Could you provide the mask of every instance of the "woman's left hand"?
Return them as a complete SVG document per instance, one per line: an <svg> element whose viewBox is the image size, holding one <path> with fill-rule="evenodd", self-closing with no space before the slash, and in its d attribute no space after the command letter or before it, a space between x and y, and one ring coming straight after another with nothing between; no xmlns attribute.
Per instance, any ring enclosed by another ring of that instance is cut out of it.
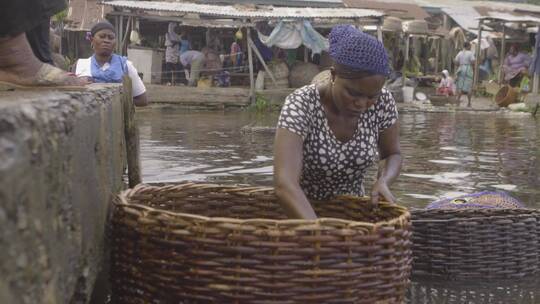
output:
<svg viewBox="0 0 540 304"><path fill-rule="evenodd" d="M395 198L391 192L386 181L382 178L379 178L375 184L373 186L371 193L371 202L372 204L377 205L380 200L383 199L393 204L395 204Z"/></svg>

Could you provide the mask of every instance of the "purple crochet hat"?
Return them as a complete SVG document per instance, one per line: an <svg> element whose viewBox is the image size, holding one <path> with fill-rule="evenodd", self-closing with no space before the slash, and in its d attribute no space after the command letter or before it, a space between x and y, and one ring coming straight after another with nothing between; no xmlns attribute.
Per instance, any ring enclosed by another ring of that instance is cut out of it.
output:
<svg viewBox="0 0 540 304"><path fill-rule="evenodd" d="M375 38L365 33L350 25L338 25L333 28L329 36L329 49L330 55L335 62L354 70L370 72L376 74L387 76L389 75L389 70L388 57L385 49L382 43Z"/></svg>

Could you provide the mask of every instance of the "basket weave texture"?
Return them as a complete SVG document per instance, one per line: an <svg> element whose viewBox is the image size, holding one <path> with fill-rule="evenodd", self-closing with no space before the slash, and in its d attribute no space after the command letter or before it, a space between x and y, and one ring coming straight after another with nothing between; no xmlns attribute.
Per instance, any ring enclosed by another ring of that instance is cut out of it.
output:
<svg viewBox="0 0 540 304"><path fill-rule="evenodd" d="M423 209L412 211L413 235L413 273L420 275L438 275L451 278L516 278L538 273L540 269L540 212L534 209Z"/></svg>
<svg viewBox="0 0 540 304"><path fill-rule="evenodd" d="M115 202L111 229L112 253L111 277L114 303L402 303L408 286L411 263L410 214L404 207L382 203L374 210L361 198L344 197L327 202L312 202L320 218L316 220L287 220L271 188L225 186L187 183L160 187L144 185L122 192Z"/></svg>
<svg viewBox="0 0 540 304"><path fill-rule="evenodd" d="M495 100L499 107L506 107L511 104L516 102L517 98L518 98L518 94L517 90L508 85L504 85L506 86L501 87L495 97Z"/></svg>
<svg viewBox="0 0 540 304"><path fill-rule="evenodd" d="M443 95L439 95L431 94L433 95L429 95L429 99L434 106L444 106L447 104L456 104L456 102L455 98L448 96Z"/></svg>

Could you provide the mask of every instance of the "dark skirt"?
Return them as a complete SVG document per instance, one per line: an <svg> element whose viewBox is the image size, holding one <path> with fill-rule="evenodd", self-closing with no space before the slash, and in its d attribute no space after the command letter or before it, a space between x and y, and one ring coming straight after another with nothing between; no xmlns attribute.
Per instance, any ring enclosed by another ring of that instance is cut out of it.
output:
<svg viewBox="0 0 540 304"><path fill-rule="evenodd" d="M51 16L63 10L66 6L66 0L2 0L0 6L0 37L10 36L14 36L32 29L44 21L48 21Z"/></svg>

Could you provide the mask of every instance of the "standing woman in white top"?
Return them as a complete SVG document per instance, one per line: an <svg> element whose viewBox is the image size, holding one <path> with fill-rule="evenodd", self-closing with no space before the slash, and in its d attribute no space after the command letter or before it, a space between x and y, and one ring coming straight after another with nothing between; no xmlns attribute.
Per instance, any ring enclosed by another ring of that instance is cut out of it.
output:
<svg viewBox="0 0 540 304"><path fill-rule="evenodd" d="M471 107L471 100L473 81L473 77L474 73L473 66L475 59L473 52L470 50L471 46L469 42L465 42L463 50L458 53L454 59L455 63L459 65L457 72L457 78L456 82L457 90L457 99L459 104L462 94L466 94L468 101L468 107Z"/></svg>
<svg viewBox="0 0 540 304"><path fill-rule="evenodd" d="M136 106L144 106L148 105L146 93L146 89L133 64L124 57L113 53L116 43L116 36L113 25L106 21L102 21L93 26L91 30L91 46L94 51L94 55L86 59L78 59L76 67L76 75L80 77L87 77L90 81L98 83L122 83L122 77L126 74L132 79L133 101Z"/></svg>

